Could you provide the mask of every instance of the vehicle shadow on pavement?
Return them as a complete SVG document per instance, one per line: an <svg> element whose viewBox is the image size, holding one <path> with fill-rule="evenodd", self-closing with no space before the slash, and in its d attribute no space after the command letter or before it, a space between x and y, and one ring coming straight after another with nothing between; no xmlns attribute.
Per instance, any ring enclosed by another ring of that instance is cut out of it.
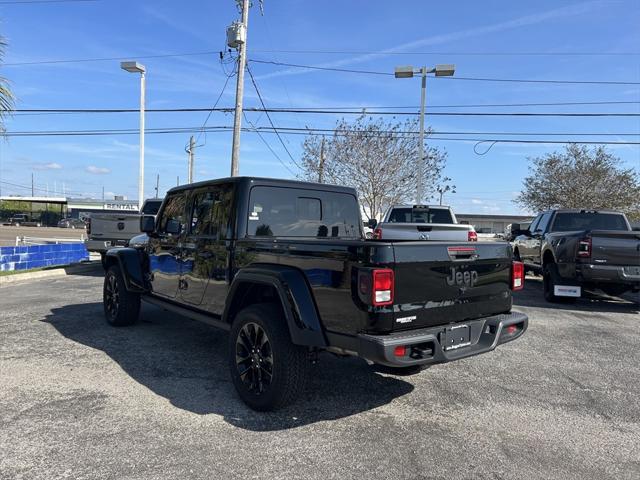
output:
<svg viewBox="0 0 640 480"><path fill-rule="evenodd" d="M378 374L362 360L354 358L340 359L328 354L320 356L319 364L312 365L309 381L305 392L295 404L277 412L263 413L251 411L238 397L229 376L227 361L227 333L148 305L143 305L140 322L131 327L115 328L105 324L101 303L85 303L54 308L43 321L49 323L62 335L70 340L104 352L132 378L155 393L167 399L176 407L199 415L214 414L223 416L226 421L234 426L253 431L269 431L295 428L313 423L347 417L382 406L413 390L413 385L397 377Z"/></svg>
<svg viewBox="0 0 640 480"><path fill-rule="evenodd" d="M525 282L525 288L521 291L515 293L513 303L515 309L519 306L543 308L549 308L557 310L567 310L591 312L628 313L636 313L640 312L640 294L636 293L630 293L626 294L621 298L585 293L583 297L573 302L563 303L552 303L545 301L543 294L542 278L538 277L532 278L528 276Z"/></svg>

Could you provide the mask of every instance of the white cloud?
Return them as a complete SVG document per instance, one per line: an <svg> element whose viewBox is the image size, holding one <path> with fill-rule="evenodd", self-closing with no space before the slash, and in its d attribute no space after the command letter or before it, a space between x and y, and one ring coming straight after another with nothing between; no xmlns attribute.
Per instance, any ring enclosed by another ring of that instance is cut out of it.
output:
<svg viewBox="0 0 640 480"><path fill-rule="evenodd" d="M111 170L107 168L103 167L93 166L95 165L91 165L86 167L85 171L88 173L96 175L102 175L111 173Z"/></svg>
<svg viewBox="0 0 640 480"><path fill-rule="evenodd" d="M481 200L477 199L473 199L470 201L474 204L479 205L485 203Z"/></svg>
<svg viewBox="0 0 640 480"><path fill-rule="evenodd" d="M55 162L48 162L50 163L40 164L35 164L33 167L34 170L58 170L63 168L64 167L60 164Z"/></svg>

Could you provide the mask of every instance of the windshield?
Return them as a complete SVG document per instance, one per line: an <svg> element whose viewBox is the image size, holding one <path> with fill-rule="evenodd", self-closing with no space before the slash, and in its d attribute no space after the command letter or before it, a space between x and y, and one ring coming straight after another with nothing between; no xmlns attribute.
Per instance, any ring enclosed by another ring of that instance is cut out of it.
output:
<svg viewBox="0 0 640 480"><path fill-rule="evenodd" d="M155 200L151 201L147 201L143 207L142 214L147 215L156 215L162 203L162 200Z"/></svg>
<svg viewBox="0 0 640 480"><path fill-rule="evenodd" d="M551 232L558 232L590 230L605 230L628 231L628 227L623 215L613 213L577 212L568 212L564 213L558 213L555 218Z"/></svg>
<svg viewBox="0 0 640 480"><path fill-rule="evenodd" d="M424 223L447 224L454 224L451 213L448 209L440 208L394 208L391 213L388 221L391 223Z"/></svg>

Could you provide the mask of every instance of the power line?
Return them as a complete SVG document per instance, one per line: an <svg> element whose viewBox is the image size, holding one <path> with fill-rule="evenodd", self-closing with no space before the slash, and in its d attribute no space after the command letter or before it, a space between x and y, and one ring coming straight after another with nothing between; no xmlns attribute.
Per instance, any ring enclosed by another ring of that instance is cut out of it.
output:
<svg viewBox="0 0 640 480"><path fill-rule="evenodd" d="M532 83L555 84L579 84L602 85L640 85L640 82L607 81L575 80L548 80L526 79L483 78L479 77L472 77L453 76L449 77L433 77L438 79L475 81L494 82ZM262 60L256 60L252 59L251 62L265 64L269 64L296 68L339 72L376 75L389 76L394 76L394 73L377 71L348 69L330 67L314 66L279 62Z"/></svg>
<svg viewBox="0 0 640 480"><path fill-rule="evenodd" d="M280 142L291 160L296 167L302 170L302 169L295 160L281 137L273 122L261 95L254 77L248 62L247 63L246 67L255 90L258 96L260 102L263 108L264 113L266 114L267 118Z"/></svg>
<svg viewBox="0 0 640 480"><path fill-rule="evenodd" d="M253 50L254 53L266 53L299 54L305 55L316 54L326 54L331 55L335 54L344 55L369 55L392 56L440 55L453 56L635 56L640 55L640 52L471 52L461 52L457 51L449 52L444 51L400 52L376 51L317 50L266 50Z"/></svg>
<svg viewBox="0 0 640 480"><path fill-rule="evenodd" d="M26 4L37 4L58 3L79 3L96 2L101 0L8 0L6 1L0 1L0 5Z"/></svg>
<svg viewBox="0 0 640 480"><path fill-rule="evenodd" d="M206 134L205 129L208 122L212 114L215 110L226 89L227 86L230 79L234 75L228 75L221 90L219 95L216 100L212 108L210 109L208 114L202 126L201 131L198 135L196 142L197 143L201 137L202 133L205 133L205 142L202 146L206 145Z"/></svg>
<svg viewBox="0 0 640 480"><path fill-rule="evenodd" d="M313 114L374 115L410 116L419 115L419 112L403 111L368 111L366 107L305 108L271 108L247 107L243 109L249 112ZM568 117L639 117L640 113L628 112L429 112L428 116L495 116ZM105 113L138 113L139 109L17 109L12 111L16 113L45 114L82 114ZM208 112L215 111L229 113L234 111L234 107L217 107L212 108L203 107L197 108L146 109L145 113ZM381 108L415 108L413 107L377 107Z"/></svg>
<svg viewBox="0 0 640 480"><path fill-rule="evenodd" d="M295 176L295 174L291 168L287 165L273 149L257 128L247 117L243 111L243 115L247 123L253 127L253 133L256 133L260 139L266 146L274 156L291 174Z"/></svg>
<svg viewBox="0 0 640 480"><path fill-rule="evenodd" d="M111 61L118 61L127 60L131 58L144 59L168 58L175 57L197 56L214 55L219 55L220 50L213 51L206 51L194 52L148 55L132 55L117 57L100 57L76 59L64 59L42 60L18 62L4 63L1 65L5 67L26 66L37 65L80 63Z"/></svg>

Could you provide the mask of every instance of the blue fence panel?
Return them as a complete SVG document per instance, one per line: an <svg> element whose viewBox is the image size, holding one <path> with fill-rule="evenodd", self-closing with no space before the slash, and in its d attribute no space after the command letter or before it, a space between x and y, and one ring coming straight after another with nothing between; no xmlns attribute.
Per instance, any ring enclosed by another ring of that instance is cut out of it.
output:
<svg viewBox="0 0 640 480"><path fill-rule="evenodd" d="M8 247L0 247L0 271L5 271L22 270L52 266L64 265L89 260L89 254L83 242L71 243Z"/></svg>

